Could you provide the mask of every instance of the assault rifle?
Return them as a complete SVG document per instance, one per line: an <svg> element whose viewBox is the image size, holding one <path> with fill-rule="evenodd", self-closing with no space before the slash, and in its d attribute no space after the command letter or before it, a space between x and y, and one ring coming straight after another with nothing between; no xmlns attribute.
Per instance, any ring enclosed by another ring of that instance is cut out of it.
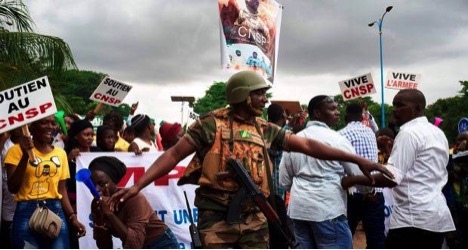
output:
<svg viewBox="0 0 468 250"><path fill-rule="evenodd" d="M199 232L197 226L194 224L192 214L190 205L187 198L186 192L184 190L185 201L186 199L186 204L189 216L190 221L189 232L192 240L193 248L196 249L202 249L202 245Z"/></svg>
<svg viewBox="0 0 468 250"><path fill-rule="evenodd" d="M294 239L289 230L284 228L277 214L261 191L260 192L248 173L242 165L241 161L230 158L227 161L227 165L230 171L218 173L217 177L221 179L228 178L230 177L235 179L237 183L241 188L233 197L233 199L228 209L227 220L227 224L236 224L241 222L240 213L241 205L244 199L249 198L256 204L263 213L267 219L269 224L273 226L284 238L288 243L291 248L295 247Z"/></svg>

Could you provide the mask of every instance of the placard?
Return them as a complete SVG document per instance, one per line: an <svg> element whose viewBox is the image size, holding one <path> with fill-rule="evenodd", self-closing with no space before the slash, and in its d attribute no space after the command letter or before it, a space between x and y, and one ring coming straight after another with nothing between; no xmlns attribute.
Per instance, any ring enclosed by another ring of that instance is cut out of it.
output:
<svg viewBox="0 0 468 250"><path fill-rule="evenodd" d="M133 87L129 85L116 80L109 77L105 77L100 84L93 93L89 99L102 103L113 106L118 107L123 101L126 96Z"/></svg>
<svg viewBox="0 0 468 250"><path fill-rule="evenodd" d="M371 72L367 74L363 75L339 82L340 89L344 100L349 100L370 95L376 93L375 85L372 77Z"/></svg>
<svg viewBox="0 0 468 250"><path fill-rule="evenodd" d="M0 92L0 133L6 132L46 117L55 114L57 111L51 89L47 76L45 76L40 78Z"/></svg>
<svg viewBox="0 0 468 250"><path fill-rule="evenodd" d="M387 77L387 79L385 83L385 88L394 89L420 89L420 84L421 74L406 73L396 72L388 72Z"/></svg>

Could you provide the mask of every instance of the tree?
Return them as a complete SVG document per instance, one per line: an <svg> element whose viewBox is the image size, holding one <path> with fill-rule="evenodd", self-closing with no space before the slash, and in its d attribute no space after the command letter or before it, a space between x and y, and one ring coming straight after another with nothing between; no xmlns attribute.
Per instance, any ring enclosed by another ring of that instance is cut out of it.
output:
<svg viewBox="0 0 468 250"><path fill-rule="evenodd" d="M53 80L59 78L64 71L77 68L71 51L67 44L61 39L56 37L32 33L33 22L26 7L21 0L0 0L0 89L7 89L15 86L46 75L49 77L58 108L68 107L66 99L59 95L55 94Z"/></svg>
<svg viewBox="0 0 468 250"><path fill-rule="evenodd" d="M196 100L193 104L193 108L196 113L203 115L213 110L224 107L227 105L225 93L226 89L226 82L218 82L214 81L212 85L205 92L205 96Z"/></svg>
<svg viewBox="0 0 468 250"><path fill-rule="evenodd" d="M434 103L427 106L425 114L431 122L435 120L435 117L439 117L443 119L443 122L439 126L444 132L448 140L450 145L454 145L453 144L458 133L458 122L463 118L468 116L466 112L466 108L468 107L468 81L460 81L462 88L460 92L462 95L443 99L439 99Z"/></svg>

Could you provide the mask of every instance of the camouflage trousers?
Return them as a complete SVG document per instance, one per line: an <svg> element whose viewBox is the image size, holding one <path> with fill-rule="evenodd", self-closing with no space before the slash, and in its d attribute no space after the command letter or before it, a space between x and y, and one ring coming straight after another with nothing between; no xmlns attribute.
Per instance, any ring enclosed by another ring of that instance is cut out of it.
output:
<svg viewBox="0 0 468 250"><path fill-rule="evenodd" d="M226 222L227 214L223 212L207 210L199 210L198 219L198 226L200 233L203 248L215 248L219 249L232 248L249 248L264 249L268 248L269 235L267 219L261 211L242 214L242 217L245 223L235 224L231 225Z"/></svg>

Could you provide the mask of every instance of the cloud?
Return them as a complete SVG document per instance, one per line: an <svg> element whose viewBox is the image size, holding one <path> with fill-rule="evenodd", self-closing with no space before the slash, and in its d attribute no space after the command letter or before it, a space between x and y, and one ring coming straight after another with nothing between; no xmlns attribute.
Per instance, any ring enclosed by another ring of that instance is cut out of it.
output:
<svg viewBox="0 0 468 250"><path fill-rule="evenodd" d="M467 80L468 52L468 18L466 14L468 2L462 0L429 2L422 0L373 1L369 0L339 1L279 0L284 6L279 49L277 78L273 90L273 97L291 100L300 99L303 104L316 94L339 94L338 81L371 72L376 82L380 83L379 39L378 28L366 26L369 22L379 19L389 4L395 7L384 17L383 34L384 76L389 69L422 74L423 88L430 103L437 99L455 95L460 88L458 80ZM107 73L116 79L143 86L146 92L140 92L143 103L147 92L159 93L156 99L165 100L168 95L184 93L190 88L189 94L197 94L196 98L202 97L207 87L214 81L227 80L229 74L220 70L219 17L216 0L180 0L176 1L154 0L126 1L60 0L26 1L37 27L36 32L60 37L69 44L80 69ZM392 90L387 90L386 102L391 104ZM159 107L173 105L170 100L158 103ZM373 98L380 103L379 92ZM165 112L157 115L176 116Z"/></svg>

